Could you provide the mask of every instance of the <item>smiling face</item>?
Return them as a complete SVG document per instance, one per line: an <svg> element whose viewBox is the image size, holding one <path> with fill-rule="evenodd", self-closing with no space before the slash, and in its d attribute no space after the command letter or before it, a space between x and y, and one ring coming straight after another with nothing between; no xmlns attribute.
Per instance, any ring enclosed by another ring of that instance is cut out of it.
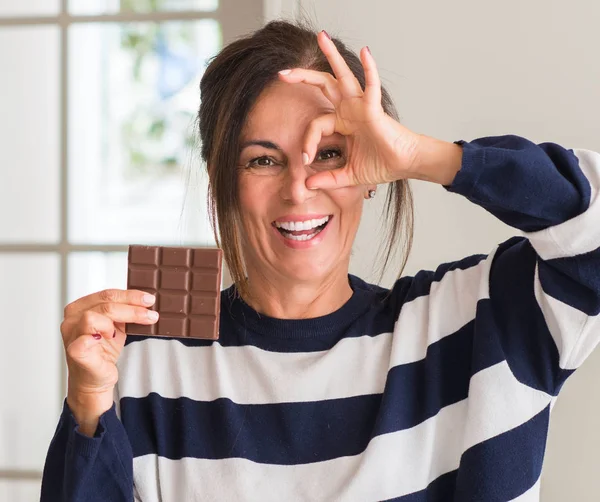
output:
<svg viewBox="0 0 600 502"><path fill-rule="evenodd" d="M351 250L360 219L366 186L357 186L326 190L309 190L305 183L307 178L318 171L343 167L346 161L346 139L338 133L321 139L313 165L305 166L302 161L303 141L308 124L317 117L333 111L332 106L319 89L306 84L292 84L276 81L263 91L250 113L240 138L239 177L239 197L241 210L243 249L249 279L260 276L283 283L316 283L346 278Z"/></svg>

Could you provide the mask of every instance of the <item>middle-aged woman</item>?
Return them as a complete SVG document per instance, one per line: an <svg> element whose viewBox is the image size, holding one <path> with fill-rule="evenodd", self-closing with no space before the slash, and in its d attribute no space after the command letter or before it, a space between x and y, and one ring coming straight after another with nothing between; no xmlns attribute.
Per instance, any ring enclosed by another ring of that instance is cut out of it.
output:
<svg viewBox="0 0 600 502"><path fill-rule="evenodd" d="M600 337L600 154L585 150L570 150L553 143L535 144L514 134L450 143L412 132L400 124L368 48L361 49L360 59L339 41L295 24L277 21L225 47L209 64L202 79L199 121L203 157L209 172L211 210L218 227L217 237L235 283L221 297L220 339L215 342L173 338L125 337L124 322L157 322L147 314L154 300L140 291L108 290L79 299L66 307L62 331L69 370L69 386L62 414L45 463L42 501L297 501L474 501L537 500L550 411L562 384L594 348ZM428 180L467 198L525 234L500 243L488 256L476 255L398 280L389 291L348 273L349 261L364 201L373 197L379 185L390 183L387 209L394 240L410 241L411 204L408 179Z"/></svg>

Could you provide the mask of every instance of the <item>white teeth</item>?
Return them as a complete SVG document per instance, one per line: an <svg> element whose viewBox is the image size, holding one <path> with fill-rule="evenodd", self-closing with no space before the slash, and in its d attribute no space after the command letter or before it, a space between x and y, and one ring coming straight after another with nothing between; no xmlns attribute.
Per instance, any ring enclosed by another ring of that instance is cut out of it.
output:
<svg viewBox="0 0 600 502"><path fill-rule="evenodd" d="M316 219L306 220L302 222L301 221L279 222L275 222L276 227L279 228L290 231L309 230L317 227L324 224L329 220L329 215L320 219Z"/></svg>
<svg viewBox="0 0 600 502"><path fill-rule="evenodd" d="M304 241L309 240L316 236L316 235L322 231L322 229L317 229L316 231L310 234L296 235L286 232L282 232L285 238L292 240L299 241Z"/></svg>

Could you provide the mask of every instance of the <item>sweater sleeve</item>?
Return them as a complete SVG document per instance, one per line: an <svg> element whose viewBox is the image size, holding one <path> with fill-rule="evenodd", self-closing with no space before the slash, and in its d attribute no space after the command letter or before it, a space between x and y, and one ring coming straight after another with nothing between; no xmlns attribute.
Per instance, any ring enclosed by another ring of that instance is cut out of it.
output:
<svg viewBox="0 0 600 502"><path fill-rule="evenodd" d="M43 474L41 492L41 502L54 502L133 501L133 455L130 443L123 425L117 416L115 404L100 417L99 425L93 438L79 432L79 426L65 399L59 422L47 454Z"/></svg>
<svg viewBox="0 0 600 502"><path fill-rule="evenodd" d="M484 325L488 336L496 338L514 375L520 382L556 396L566 379L594 349L600 338L600 154L584 149L569 150L554 143L535 144L521 137L509 135L454 142L464 147L461 168L453 182L443 188L466 198L523 233L499 245L488 258L489 265L483 286L490 301L478 307L476 317L485 317Z"/></svg>

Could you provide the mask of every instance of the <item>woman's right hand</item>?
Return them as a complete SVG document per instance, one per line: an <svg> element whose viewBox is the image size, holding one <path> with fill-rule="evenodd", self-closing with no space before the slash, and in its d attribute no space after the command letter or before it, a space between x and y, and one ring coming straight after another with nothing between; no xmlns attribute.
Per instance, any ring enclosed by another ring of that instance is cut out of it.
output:
<svg viewBox="0 0 600 502"><path fill-rule="evenodd" d="M68 369L68 389L67 402L74 413L82 418L96 416L109 409L113 401L113 389L118 379L117 360L125 344L125 323L154 324L158 318L158 313L149 309L155 302L155 297L139 290L128 290L108 289L81 298L66 306L64 310L64 319L61 325L61 330Z"/></svg>

